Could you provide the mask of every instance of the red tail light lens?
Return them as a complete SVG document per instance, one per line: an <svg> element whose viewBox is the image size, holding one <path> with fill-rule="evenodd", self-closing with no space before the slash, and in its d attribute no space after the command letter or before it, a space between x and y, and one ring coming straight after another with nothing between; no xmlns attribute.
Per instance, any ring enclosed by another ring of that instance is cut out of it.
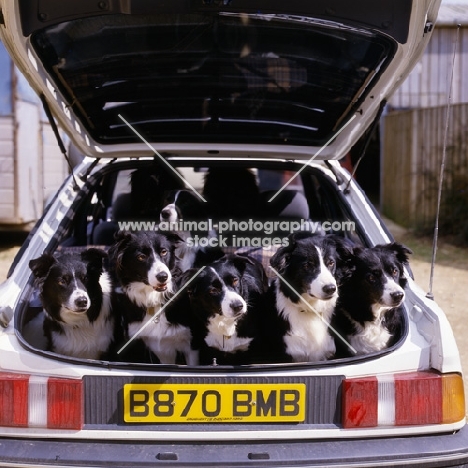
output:
<svg viewBox="0 0 468 468"><path fill-rule="evenodd" d="M395 389L395 425L413 425L438 424L442 422L442 379L440 375L421 372L404 375L395 375L394 383Z"/></svg>
<svg viewBox="0 0 468 468"><path fill-rule="evenodd" d="M377 398L370 399L369 395L377 396L378 384L377 378L373 377L359 379L347 380L343 381L344 409L344 413L346 416L347 427L365 427L374 426L377 420L378 402Z"/></svg>
<svg viewBox="0 0 468 468"><path fill-rule="evenodd" d="M0 373L0 426L19 427L42 427L52 429L69 429L80 430L83 425L83 380L54 378L43 376L35 376L6 373Z"/></svg>
<svg viewBox="0 0 468 468"><path fill-rule="evenodd" d="M458 422L465 418L465 403L462 377L458 374L446 374L442 375L434 372L415 372L411 373L362 378L346 379L343 383L343 414L342 423L344 428L441 424L448 424Z"/></svg>
<svg viewBox="0 0 468 468"><path fill-rule="evenodd" d="M81 429L83 422L83 409L82 380L72 380L49 378L48 384L47 401L48 414L47 427L53 429Z"/></svg>
<svg viewBox="0 0 468 468"><path fill-rule="evenodd" d="M28 423L28 386L29 376L17 374L6 374L0 374L0 426L6 426L27 427Z"/></svg>

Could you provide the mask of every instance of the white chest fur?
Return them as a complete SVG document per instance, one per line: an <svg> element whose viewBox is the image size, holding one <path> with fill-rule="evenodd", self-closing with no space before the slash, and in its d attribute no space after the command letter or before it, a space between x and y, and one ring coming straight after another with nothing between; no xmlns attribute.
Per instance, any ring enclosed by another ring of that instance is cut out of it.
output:
<svg viewBox="0 0 468 468"><path fill-rule="evenodd" d="M84 317L79 324L62 324L63 333L52 333L52 344L55 352L66 355L84 359L99 359L104 352L108 350L110 344L113 338L114 327L114 323L110 316L111 312L110 299L111 284L107 273L103 273L99 281L101 285L103 296L101 311L98 317L94 322L90 322Z"/></svg>
<svg viewBox="0 0 468 468"><path fill-rule="evenodd" d="M373 312L377 318L372 322L366 322L364 326L352 320L353 323L356 329L356 334L349 337L349 342L355 349L358 354L366 354L379 351L386 348L391 335L388 331L382 324L383 313L390 308L387 307L376 307Z"/></svg>
<svg viewBox="0 0 468 468"><path fill-rule="evenodd" d="M136 335L143 340L147 347L157 356L161 363L168 364L176 364L177 352L183 353L187 364L192 365L198 365L198 352L191 350L191 333L189 328L181 325L172 324L167 321L164 311L160 314L158 314L159 309L167 302L167 292L158 292L143 286L137 283L133 283L127 287L126 292L131 300L141 307L145 307L150 313L146 313L142 321L130 323L128 329L129 337L131 338ZM168 293L171 289L168 287Z"/></svg>
<svg viewBox="0 0 468 468"><path fill-rule="evenodd" d="M295 304L291 301L278 291L277 294L277 307L283 317L289 322L290 328L289 332L284 338L287 353L290 354L295 362L308 362L325 360L331 357L335 352L335 346L334 341L328 330L328 325L332 316L336 302L336 298L325 301L315 299L308 296L303 296L311 307L309 307L301 301Z"/></svg>
<svg viewBox="0 0 468 468"><path fill-rule="evenodd" d="M252 339L247 337L241 338L237 335L236 328L237 319L226 317L221 315L217 315L210 319L208 326L208 333L205 339L205 343L209 346L222 351L230 353L240 351L246 351L248 348Z"/></svg>

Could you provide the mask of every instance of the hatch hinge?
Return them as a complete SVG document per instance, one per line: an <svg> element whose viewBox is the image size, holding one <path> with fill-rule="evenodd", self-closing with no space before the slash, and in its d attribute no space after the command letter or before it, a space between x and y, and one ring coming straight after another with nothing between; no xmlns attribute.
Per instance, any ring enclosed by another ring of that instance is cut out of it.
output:
<svg viewBox="0 0 468 468"><path fill-rule="evenodd" d="M431 33L434 27L434 23L431 21L427 21L425 24L424 30L424 34Z"/></svg>
<svg viewBox="0 0 468 468"><path fill-rule="evenodd" d="M54 118L52 114L48 103L43 93L41 93L40 97L44 110L52 129L57 141L59 148L65 159L68 165L73 180L74 186L74 190L78 190L79 186L77 183L71 162L64 144L59 132L57 125Z"/></svg>

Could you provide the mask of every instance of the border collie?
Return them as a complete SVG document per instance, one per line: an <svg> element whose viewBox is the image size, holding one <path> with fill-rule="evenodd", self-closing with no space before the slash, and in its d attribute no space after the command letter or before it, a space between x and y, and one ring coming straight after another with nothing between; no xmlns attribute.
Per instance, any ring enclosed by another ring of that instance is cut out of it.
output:
<svg viewBox="0 0 468 468"><path fill-rule="evenodd" d="M115 308L119 310L123 318L123 324L128 340L136 335L162 364L175 364L178 351L184 355L187 364L196 365L198 360L197 355L190 347L191 335L188 321L185 312L172 308L159 312L175 291L173 275L177 270L175 248L180 239L175 233L135 232L119 231L116 235L116 241L109 250L109 258L120 287L116 295ZM136 352L130 359L131 361L147 360L146 356L137 356ZM141 330L149 321L153 322L139 334Z"/></svg>
<svg viewBox="0 0 468 468"><path fill-rule="evenodd" d="M38 283L44 314L43 326L48 350L61 354L78 358L91 359L97 359L106 358L114 339L114 317L111 313L111 298L112 286L110 276L103 268L103 261L108 255L100 249L91 248L79 254L59 254L55 256L46 253L28 263Z"/></svg>
<svg viewBox="0 0 468 468"><path fill-rule="evenodd" d="M193 318L192 330L193 336L193 347L200 350L200 363L228 365L247 364L253 362L254 356L253 347L260 324L259 318L261 298L268 288L268 280L262 265L257 261L246 256L231 254L207 266L191 284L187 286L187 293ZM189 270L184 276L188 278L195 270Z"/></svg>
<svg viewBox="0 0 468 468"><path fill-rule="evenodd" d="M404 289L407 283L404 273L404 265L408 264L408 255L412 253L410 249L398 243L393 243L386 245L379 245L372 248L355 247L349 262L349 276L340 286L336 312L333 322L334 326L354 349L356 353L339 340L336 341L337 349L337 357L351 356L356 354L360 355L379 351L394 344L401 335L403 323L403 311L401 307L405 297Z"/></svg>
<svg viewBox="0 0 468 468"><path fill-rule="evenodd" d="M335 235L325 235L301 232L291 234L288 238L290 244L279 249L271 259L271 266L282 276L275 279L270 287L268 300L270 316L264 328L265 349L268 354L265 359L270 362L306 362L326 360L335 354L335 342L328 328L333 315L338 295L336 275L341 252L348 249L345 240Z"/></svg>
<svg viewBox="0 0 468 468"><path fill-rule="evenodd" d="M203 202L190 190L172 190L167 193L164 207L161 211L160 216L160 231L163 226L171 231L176 231L183 241L176 247L176 254L179 259L178 265L181 270L185 271L189 269L203 266L222 257L224 254L223 250L217 246L201 245L195 242L197 236L206 240L213 237L213 233L209 231L208 215ZM181 220L190 225L191 230L182 230L174 229Z"/></svg>
<svg viewBox="0 0 468 468"><path fill-rule="evenodd" d="M130 184L131 188L130 197L131 217L137 219L144 219L153 220L159 216L160 211L164 205L164 195L167 190L182 187L181 180L159 162L155 162L149 166L142 167L133 171L130 175Z"/></svg>

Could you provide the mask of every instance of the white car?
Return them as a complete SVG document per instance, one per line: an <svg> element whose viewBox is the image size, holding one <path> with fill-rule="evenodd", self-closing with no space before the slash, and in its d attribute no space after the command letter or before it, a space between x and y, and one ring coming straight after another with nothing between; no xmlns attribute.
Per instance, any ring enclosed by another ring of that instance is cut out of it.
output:
<svg viewBox="0 0 468 468"><path fill-rule="evenodd" d="M215 232L204 240L224 247L221 226L243 241L229 245L266 260L282 244L293 221L311 230L340 231L343 237L369 247L392 242L392 237L369 200L339 162L378 119L387 100L416 63L428 41L439 8L439 0L321 1L224 0L118 1L0 0L0 37L15 62L44 103L44 107L85 157L63 184L19 252L5 282L0 287L0 466L269 466L415 466L468 466L468 443L461 364L453 334L444 312L413 282L408 265L402 329L395 343L377 352L307 362L212 365L165 364L125 359L93 359L54 352L45 342L41 321L43 305L29 263L46 252L81 252L95 246L107 251L117 230L153 229L159 220L151 186L141 185L139 205L131 202L130 174L137 170L178 189L195 190L201 197L204 175L214 167L229 171L234 186L242 183L233 175L245 167L256 177L263 210L258 211L252 197L242 201L243 225L234 226L229 208L209 226ZM270 221L283 230L273 239ZM136 215L136 208L148 209L142 219ZM246 399L232 400L240 391Z"/></svg>

